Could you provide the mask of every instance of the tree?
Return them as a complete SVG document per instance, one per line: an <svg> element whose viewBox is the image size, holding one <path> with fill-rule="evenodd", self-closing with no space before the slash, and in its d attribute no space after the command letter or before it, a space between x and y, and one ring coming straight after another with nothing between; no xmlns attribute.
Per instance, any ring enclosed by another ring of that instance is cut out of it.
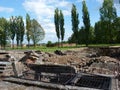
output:
<svg viewBox="0 0 120 90"><path fill-rule="evenodd" d="M61 46L64 39L65 30L64 27L64 17L62 11L60 9L60 17L59 15L60 21L59 22L60 26L61 38Z"/></svg>
<svg viewBox="0 0 120 90"><path fill-rule="evenodd" d="M10 33L12 41L12 45L14 49L14 39L16 35L17 48L20 44L22 47L22 44L24 36L24 30L25 32L24 26L24 22L22 18L22 16L17 16L13 17L13 15L10 19L10 28L9 29L11 33Z"/></svg>
<svg viewBox="0 0 120 90"><path fill-rule="evenodd" d="M79 18L79 14L78 13L75 5L73 4L71 12L72 24L72 29L75 36L76 44L77 46L78 42L78 35L79 37L78 32L79 26L78 28L79 23L79 19L77 18Z"/></svg>
<svg viewBox="0 0 120 90"><path fill-rule="evenodd" d="M43 29L39 23L34 19L32 20L31 21L31 25L30 32L31 30L30 37L33 42L34 46L35 47L38 43L38 42L44 39L45 35L45 33Z"/></svg>
<svg viewBox="0 0 120 90"><path fill-rule="evenodd" d="M9 27L10 32L10 36L12 40L12 48L14 48L14 40L16 32L16 18L12 16L10 19L10 29Z"/></svg>
<svg viewBox="0 0 120 90"><path fill-rule="evenodd" d="M94 43L94 37L95 39L94 32L94 27L92 26L90 26L90 37L89 35L90 38L89 39L90 43L89 41L90 44Z"/></svg>
<svg viewBox="0 0 120 90"><path fill-rule="evenodd" d="M74 33L71 35L72 36L68 38L68 43L76 43L76 39Z"/></svg>
<svg viewBox="0 0 120 90"><path fill-rule="evenodd" d="M102 24L102 29L103 29L105 33L104 34L104 38L107 43L109 43L113 42L113 38L114 34L113 31L114 33L113 28L113 24L112 24L115 19L117 16L116 12L116 8L114 7L113 0L104 0L102 7L100 9L100 17Z"/></svg>
<svg viewBox="0 0 120 90"><path fill-rule="evenodd" d="M114 29L115 33L114 31L115 35L114 33L114 38L118 44L119 42L120 44L120 17L117 17L114 21Z"/></svg>
<svg viewBox="0 0 120 90"><path fill-rule="evenodd" d="M21 31L20 26L20 18L22 17L18 16L18 18L16 15L15 19L16 17L15 24L15 28L14 28L16 33L16 37L17 47L17 49L20 43L20 29Z"/></svg>
<svg viewBox="0 0 120 90"><path fill-rule="evenodd" d="M4 18L2 18L4 17L0 18L0 40L1 48L3 46L5 50L5 48L7 43L8 37L8 31L9 25L8 21Z"/></svg>
<svg viewBox="0 0 120 90"><path fill-rule="evenodd" d="M87 47L90 42L89 39L90 41L90 22L89 13L87 8L86 3L85 1L82 2L82 6L83 18L82 16L84 25L85 31L85 43Z"/></svg>
<svg viewBox="0 0 120 90"><path fill-rule="evenodd" d="M104 39L104 33L102 29L101 21L99 21L95 23L94 30L95 39L95 43L104 43L105 42Z"/></svg>
<svg viewBox="0 0 120 90"><path fill-rule="evenodd" d="M79 44L85 44L85 28L82 26L79 31Z"/></svg>
<svg viewBox="0 0 120 90"><path fill-rule="evenodd" d="M30 41L30 32L31 34L30 30L31 26L31 22L29 14L26 14L26 34L28 43L28 47L29 49Z"/></svg>
<svg viewBox="0 0 120 90"><path fill-rule="evenodd" d="M59 48L59 43L60 35L60 31L59 18L60 20L59 16L59 12L58 8L55 9L54 20L56 33L58 40L58 46Z"/></svg>
<svg viewBox="0 0 120 90"><path fill-rule="evenodd" d="M21 16L19 17L20 19L19 25L20 31L20 37L19 35L20 39L19 38L20 42L20 44L22 49L22 43L24 39L24 35L25 31L23 18Z"/></svg>

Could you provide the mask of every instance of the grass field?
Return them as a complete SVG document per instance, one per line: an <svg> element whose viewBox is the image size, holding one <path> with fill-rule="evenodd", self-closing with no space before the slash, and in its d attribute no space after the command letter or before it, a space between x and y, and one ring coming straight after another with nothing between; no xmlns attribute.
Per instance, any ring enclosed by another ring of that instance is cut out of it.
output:
<svg viewBox="0 0 120 90"><path fill-rule="evenodd" d="M6 50L39 50L45 52L54 52L55 50L59 50L63 51L72 49L76 48L80 48L80 46L76 47L77 46L65 47L58 47L60 48L56 47L50 47L42 46L38 46L36 47L32 47L28 48L26 47L22 48L20 47L12 49L13 48L6 48Z"/></svg>
<svg viewBox="0 0 120 90"><path fill-rule="evenodd" d="M39 46L33 47L31 46L30 48L26 47L22 48L20 47L12 49L13 48L6 48L6 50L39 50L45 52L54 52L56 50L62 50L62 51L74 49L86 47L86 46L82 44L83 45L78 45L77 47L75 46L71 46L61 47L57 48L59 47L53 47ZM120 46L120 44L90 44L89 47L102 47L115 46Z"/></svg>

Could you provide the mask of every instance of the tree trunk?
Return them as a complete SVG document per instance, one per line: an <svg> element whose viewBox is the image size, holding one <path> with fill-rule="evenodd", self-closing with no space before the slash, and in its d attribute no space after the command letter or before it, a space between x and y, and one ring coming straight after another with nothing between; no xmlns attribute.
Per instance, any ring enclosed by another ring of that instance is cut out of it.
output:
<svg viewBox="0 0 120 90"><path fill-rule="evenodd" d="M19 43L17 40L17 48L18 50Z"/></svg>
<svg viewBox="0 0 120 90"><path fill-rule="evenodd" d="M21 48L22 50L23 47L22 42L20 42Z"/></svg>
<svg viewBox="0 0 120 90"><path fill-rule="evenodd" d="M58 37L58 49L60 46L60 41Z"/></svg>
<svg viewBox="0 0 120 90"><path fill-rule="evenodd" d="M14 40L12 40L12 47L14 50Z"/></svg>
<svg viewBox="0 0 120 90"><path fill-rule="evenodd" d="M61 39L61 46L62 48L62 43L63 41Z"/></svg>
<svg viewBox="0 0 120 90"><path fill-rule="evenodd" d="M30 41L28 41L28 49L30 46Z"/></svg>
<svg viewBox="0 0 120 90"><path fill-rule="evenodd" d="M36 47L36 43L34 41L34 49Z"/></svg>

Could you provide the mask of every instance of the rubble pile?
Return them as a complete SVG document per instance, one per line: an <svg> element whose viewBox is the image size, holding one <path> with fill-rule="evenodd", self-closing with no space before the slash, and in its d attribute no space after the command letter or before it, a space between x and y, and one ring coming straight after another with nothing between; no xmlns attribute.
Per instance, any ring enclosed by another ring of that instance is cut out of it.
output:
<svg viewBox="0 0 120 90"><path fill-rule="evenodd" d="M20 68L17 70L21 73L22 71L26 71L23 69L27 68L24 66L23 68L23 63L25 63L30 64L28 63L42 64L63 65L69 65L75 67L78 72L81 71L79 72L95 73L106 74L110 74L114 75L116 70L117 73L119 66L119 60L117 58L113 58L109 56L100 56L102 55L98 54L98 51L93 49L85 48L81 48L79 49L69 50L62 52L64 51L57 50L53 53L44 52L38 51L24 51L26 52L20 51L8 51L8 54L12 56L10 57L14 57L15 60L17 65L15 66Z"/></svg>
<svg viewBox="0 0 120 90"><path fill-rule="evenodd" d="M8 76L14 73L12 72L13 70L12 71L11 59L10 61L9 56L7 52L1 52L0 55L0 76Z"/></svg>
<svg viewBox="0 0 120 90"><path fill-rule="evenodd" d="M91 51L87 52L86 50L82 51L84 50L70 51L71 50L63 52L61 52L65 54L64 55L52 54L50 57L48 53L44 53L42 56L44 56L41 58L43 58L42 60L44 64L60 64L73 66L77 69L78 73L80 71L90 73L108 74L110 74L114 75L115 71L117 71L119 61L116 59L109 56L100 56L96 54L96 52Z"/></svg>
<svg viewBox="0 0 120 90"><path fill-rule="evenodd" d="M114 52L108 52L111 50L107 50L105 47L105 53L103 49L101 50L103 51L99 51L100 49L97 50L89 48L78 48L80 49L76 49L64 51L57 50L53 53L44 52L38 51L7 51L7 53L0 53L0 72L4 73L9 74L8 70L9 72L10 70L10 75L14 75L13 74L18 77L23 76L24 76L24 72L25 72L31 71L30 67L26 66L32 64L36 66L36 65L40 66L45 65L49 66L49 65L53 67L53 66L58 65L70 66L75 68L75 69L78 73L80 72L92 74L97 74L112 75L116 75L120 74L120 69L119 71L120 66L120 62L119 60L120 56L118 51L119 49L116 51L115 51L112 49ZM104 52L104 55L100 53L100 52ZM39 71L39 68L37 68L38 70L36 71ZM116 52L118 54L116 55L115 55ZM55 71L53 70L51 69L51 71ZM112 53L114 53L114 54L113 56ZM46 70L48 69L43 69ZM7 69L8 71L6 71ZM59 71L58 69L57 71ZM32 72L28 72L30 73ZM34 73L36 73L35 71ZM28 75L27 77L29 77ZM12 74L11 73L12 71Z"/></svg>

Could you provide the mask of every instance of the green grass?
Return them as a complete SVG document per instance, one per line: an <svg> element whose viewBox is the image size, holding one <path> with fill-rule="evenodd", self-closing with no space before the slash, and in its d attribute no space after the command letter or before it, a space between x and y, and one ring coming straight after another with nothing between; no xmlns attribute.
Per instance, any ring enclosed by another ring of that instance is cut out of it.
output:
<svg viewBox="0 0 120 90"><path fill-rule="evenodd" d="M12 49L13 48L6 48L6 50L39 50L45 52L54 52L55 50L59 50L63 51L72 49L76 48L80 48L75 46L67 47L58 47L60 48L56 47L50 47L42 46L38 46L36 47L32 47L28 48L26 47L22 48L20 47Z"/></svg>
<svg viewBox="0 0 120 90"><path fill-rule="evenodd" d="M22 51L29 50L39 50L43 52L54 52L56 50L61 50L62 51L69 50L73 49L86 47L83 43L82 45L78 45L76 48L76 46L72 46L60 47L61 48L56 47L52 47L40 46L33 47L31 46L30 48L26 47L22 48L21 47L15 48L13 49L9 47L5 49L8 50L24 50ZM90 44L89 47L102 47L115 46L120 46L120 44Z"/></svg>

